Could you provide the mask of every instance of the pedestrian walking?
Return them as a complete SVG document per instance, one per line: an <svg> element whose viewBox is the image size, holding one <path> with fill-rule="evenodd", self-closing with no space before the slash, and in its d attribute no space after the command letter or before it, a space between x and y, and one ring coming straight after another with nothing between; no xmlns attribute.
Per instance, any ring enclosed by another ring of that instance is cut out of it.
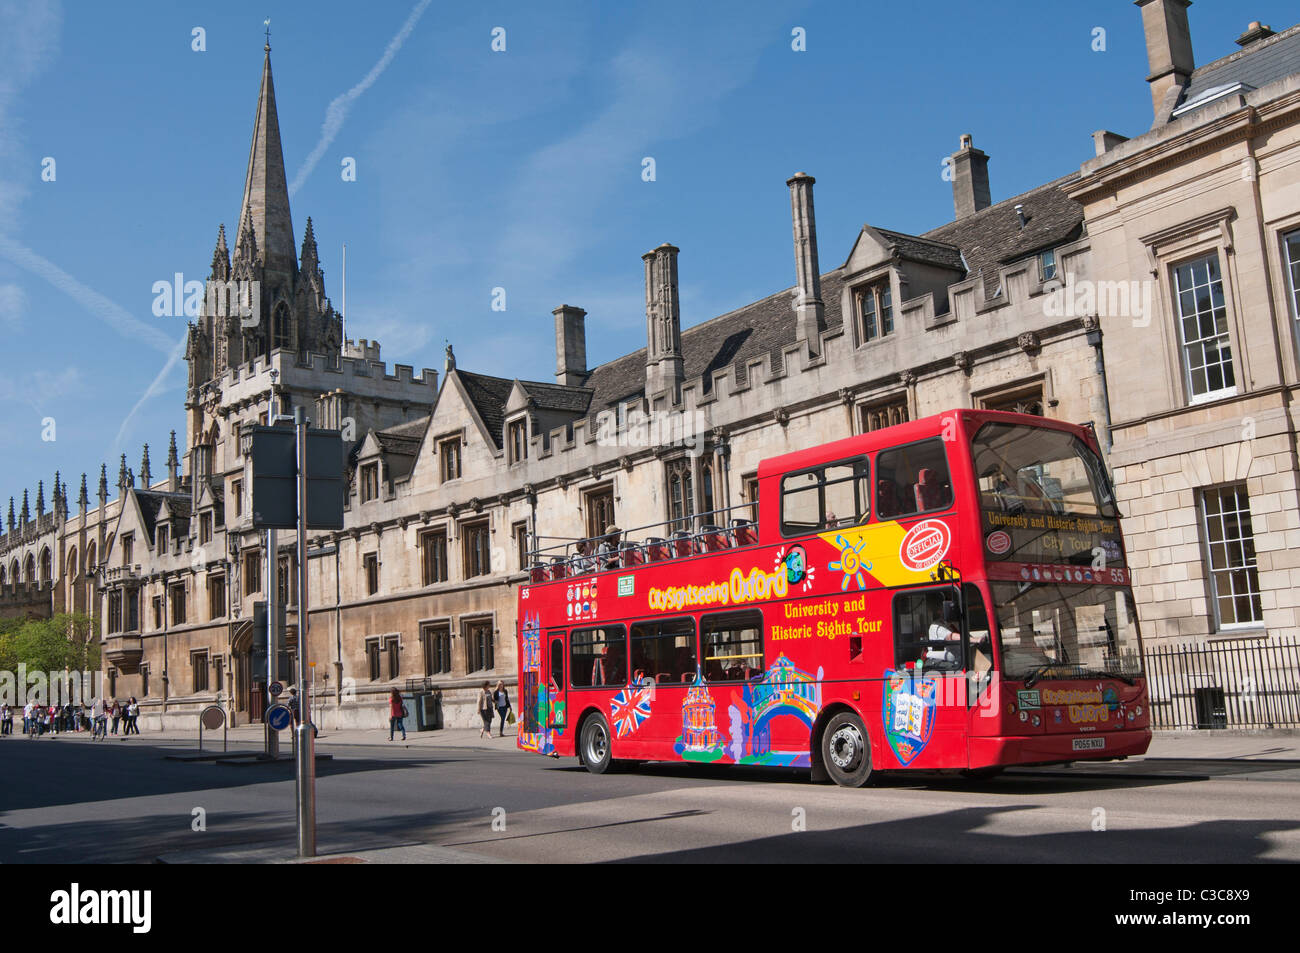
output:
<svg viewBox="0 0 1300 953"><path fill-rule="evenodd" d="M127 714L124 732L124 737L134 734L139 734L138 722L139 710L139 703L135 697L131 695L126 710Z"/></svg>
<svg viewBox="0 0 1300 953"><path fill-rule="evenodd" d="M25 736L30 736L30 732L33 709L33 705L31 701L27 701L23 708L23 727L22 731Z"/></svg>
<svg viewBox="0 0 1300 953"><path fill-rule="evenodd" d="M494 691L494 697L495 705L500 717L500 728L499 726L500 737L504 737L504 727L506 723L507 715L512 709L509 694L506 688L503 680L499 680Z"/></svg>
<svg viewBox="0 0 1300 953"><path fill-rule="evenodd" d="M91 707L92 733L92 740L106 740L107 732L107 720L105 703L102 697L97 697Z"/></svg>
<svg viewBox="0 0 1300 953"><path fill-rule="evenodd" d="M0 708L0 735L12 735L13 716L11 707L7 704L3 704Z"/></svg>
<svg viewBox="0 0 1300 953"><path fill-rule="evenodd" d="M109 711L111 719L111 734L117 735L120 721L122 716L122 707L120 701L114 699L110 702Z"/></svg>
<svg viewBox="0 0 1300 953"><path fill-rule="evenodd" d="M483 681L479 695L477 706L482 722L482 727L480 731L480 739L486 734L490 739L493 719L494 702L489 682Z"/></svg>
<svg viewBox="0 0 1300 953"><path fill-rule="evenodd" d="M403 702L399 691L395 689L391 692L389 700L390 706L390 741L394 740L394 731L400 729L402 733L402 740L406 741L406 730L404 724L405 711Z"/></svg>

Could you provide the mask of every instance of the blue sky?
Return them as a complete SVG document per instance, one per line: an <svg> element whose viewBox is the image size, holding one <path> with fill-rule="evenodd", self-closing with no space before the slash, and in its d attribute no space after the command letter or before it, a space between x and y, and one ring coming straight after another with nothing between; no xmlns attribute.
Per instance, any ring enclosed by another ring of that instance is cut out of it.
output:
<svg viewBox="0 0 1300 953"><path fill-rule="evenodd" d="M152 315L154 281L207 277L218 224L226 223L233 244L261 69L264 19L270 15L275 83L297 243L312 215L329 295L341 307L341 245L348 244L348 336L380 340L385 360L441 369L444 341L453 342L460 366L503 376L554 379L553 307L566 302L587 309L589 363L606 361L644 345L642 253L667 240L679 246L683 325L689 326L794 284L786 177L799 170L814 174L821 269L842 263L862 222L918 233L952 219L951 192L940 165L966 131L988 153L994 202L1068 172L1092 155L1092 130L1139 135L1152 119L1139 10L1128 0L1067 4L1037 2L902 4L832 2L480 3L225 2L202 12L176 3L50 4L0 0L0 317L5 369L0 376L0 507L61 470L75 493L83 469L94 495L100 462L107 462L112 493L121 452L135 469L148 441L155 474L162 472L169 429L184 430L185 364L175 359L185 320ZM1295 8L1277 0L1198 0L1189 11L1197 64L1227 55L1251 18L1285 29ZM408 35L375 76L386 52L413 19ZM506 288L506 312L491 309L495 287ZM356 182L340 176L344 157L356 159ZM505 28L505 52L491 50L493 28ZM643 158L655 159L656 181L642 181ZM806 51L791 49L794 28L806 31ZM205 52L192 50L194 27L205 30ZM45 157L54 158L55 181L41 181ZM1095 27L1106 30L1104 52L1092 50Z"/></svg>

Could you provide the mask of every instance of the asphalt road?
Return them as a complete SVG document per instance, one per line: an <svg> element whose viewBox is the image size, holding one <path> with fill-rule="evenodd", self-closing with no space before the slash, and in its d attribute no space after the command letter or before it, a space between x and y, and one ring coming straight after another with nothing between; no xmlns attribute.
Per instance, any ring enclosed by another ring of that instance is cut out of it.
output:
<svg viewBox="0 0 1300 953"><path fill-rule="evenodd" d="M318 848L323 853L432 844L463 860L732 862L851 861L1186 863L1294 862L1300 859L1300 761L1149 761L1010 772L987 783L951 778L894 777L857 791L809 783L806 772L660 764L594 777L571 760L557 761L504 748L402 749L334 746L334 760L320 764L318 783ZM225 849L230 860L242 850L291 856L294 839L294 783L290 764L224 765L163 760L170 748L131 742L13 738L0 743L0 863L149 862L161 856ZM207 830L194 831L197 807Z"/></svg>

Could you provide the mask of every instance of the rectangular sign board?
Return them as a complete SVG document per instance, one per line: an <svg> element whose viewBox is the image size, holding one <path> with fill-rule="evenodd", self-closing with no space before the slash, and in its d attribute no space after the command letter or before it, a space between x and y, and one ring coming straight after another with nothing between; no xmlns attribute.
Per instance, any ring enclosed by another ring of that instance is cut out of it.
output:
<svg viewBox="0 0 1300 953"><path fill-rule="evenodd" d="M255 529L295 529L297 524L297 455L295 430L288 427L259 426L252 428L250 457L252 493L251 498L252 524ZM307 526L314 529L341 529L343 525L343 445L340 431L308 428L307 436Z"/></svg>

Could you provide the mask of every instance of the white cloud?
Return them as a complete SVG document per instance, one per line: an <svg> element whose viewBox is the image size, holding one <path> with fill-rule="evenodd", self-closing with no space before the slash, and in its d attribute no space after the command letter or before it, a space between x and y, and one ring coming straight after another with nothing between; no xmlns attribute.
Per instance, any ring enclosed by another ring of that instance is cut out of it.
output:
<svg viewBox="0 0 1300 953"><path fill-rule="evenodd" d="M12 328L21 324L28 305L27 295L22 286L14 283L0 284L0 324Z"/></svg>

